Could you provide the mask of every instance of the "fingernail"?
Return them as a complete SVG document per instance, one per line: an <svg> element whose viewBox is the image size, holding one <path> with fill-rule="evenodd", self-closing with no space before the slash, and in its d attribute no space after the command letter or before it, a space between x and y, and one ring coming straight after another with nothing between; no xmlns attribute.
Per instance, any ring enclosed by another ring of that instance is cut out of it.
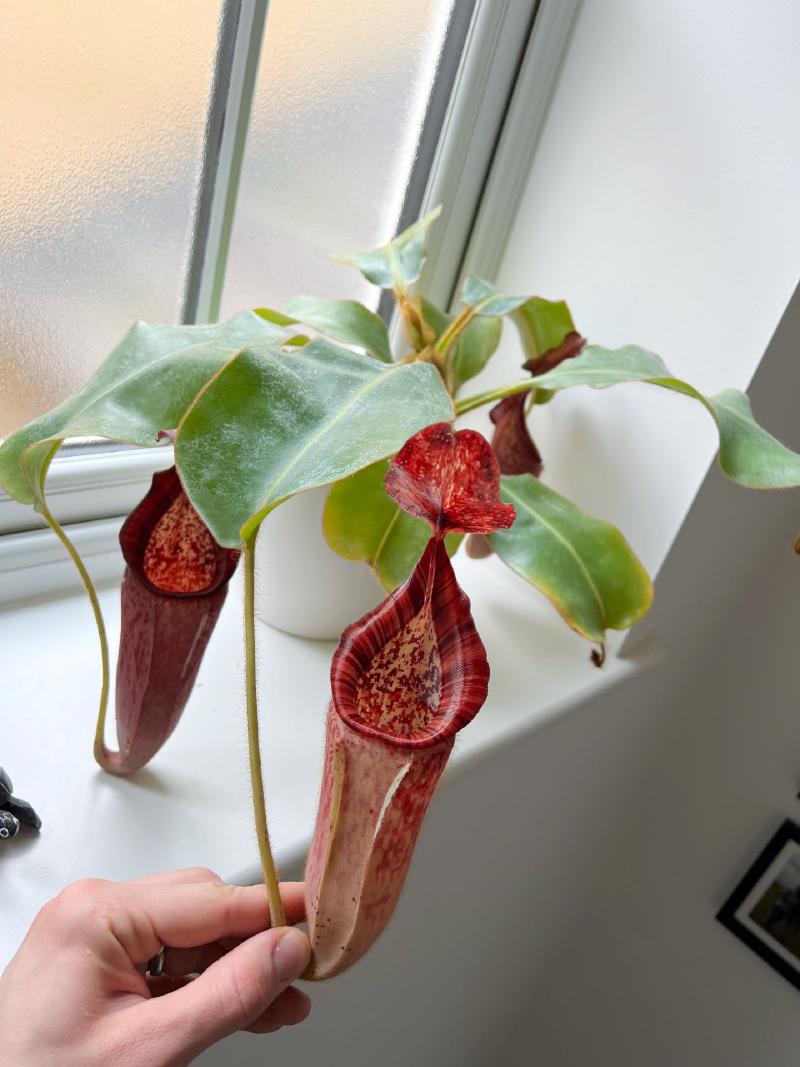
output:
<svg viewBox="0 0 800 1067"><path fill-rule="evenodd" d="M280 981L285 982L295 979L305 970L310 958L310 947L307 937L300 931L290 927L282 936L275 946L272 955L276 974Z"/></svg>

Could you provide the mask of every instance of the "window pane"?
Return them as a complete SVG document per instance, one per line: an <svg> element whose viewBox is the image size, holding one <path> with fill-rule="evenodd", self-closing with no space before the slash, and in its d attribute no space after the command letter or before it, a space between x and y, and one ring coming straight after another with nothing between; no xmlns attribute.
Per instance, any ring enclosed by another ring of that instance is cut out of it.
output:
<svg viewBox="0 0 800 1067"><path fill-rule="evenodd" d="M376 300L354 270L331 262L329 253L354 251L382 244L394 234L453 0L318 0L312 5L289 0L271 0L222 301L222 316L265 303L278 307L295 293Z"/></svg>
<svg viewBox="0 0 800 1067"><path fill-rule="evenodd" d="M0 361L4 386L0 392L0 437L62 399L83 382L134 319L176 321L179 315L219 21L219 0L80 0L39 0L30 4L6 3L0 9L0 128L4 132L0 176Z"/></svg>

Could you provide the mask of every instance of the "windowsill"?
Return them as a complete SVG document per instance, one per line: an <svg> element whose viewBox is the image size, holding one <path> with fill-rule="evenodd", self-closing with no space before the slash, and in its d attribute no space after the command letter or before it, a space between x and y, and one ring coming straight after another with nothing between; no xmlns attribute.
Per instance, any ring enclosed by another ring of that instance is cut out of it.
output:
<svg viewBox="0 0 800 1067"><path fill-rule="evenodd" d="M71 880L89 875L121 880L154 871L201 864L230 876L253 871L256 852L249 797L241 672L241 585L237 574L180 726L150 766L130 780L115 779L100 772L92 762L91 745L99 684L96 639L87 602L81 594L19 602L0 613L0 636L5 718L2 759L19 793L37 807L45 823L41 836L27 835L1 848L4 916L0 968L14 951L37 908ZM488 702L473 723L460 734L448 772L452 774L658 659L657 650L619 659L620 635L616 635L602 672L589 665L589 645L566 628L549 605L496 561L477 562L459 557L457 567L487 649L493 673ZM315 820L332 643L299 639L266 627L259 631L263 746L271 833L280 866L285 873L300 867ZM118 642L118 590L115 584L100 591L113 650Z"/></svg>
<svg viewBox="0 0 800 1067"><path fill-rule="evenodd" d="M146 491L154 472L168 466L172 460L172 445L162 444L147 448L115 445L107 441L93 447L78 449L63 448L50 467L47 479L48 502L56 518L63 524L85 523L90 520L127 514ZM29 506L18 503L0 487L0 533L13 535L32 530L37 533L44 522Z"/></svg>

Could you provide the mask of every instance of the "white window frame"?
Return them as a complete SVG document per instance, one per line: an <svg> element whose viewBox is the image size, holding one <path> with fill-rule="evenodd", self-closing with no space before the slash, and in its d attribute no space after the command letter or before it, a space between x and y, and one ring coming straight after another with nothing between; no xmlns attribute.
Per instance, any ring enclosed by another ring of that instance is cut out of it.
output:
<svg viewBox="0 0 800 1067"><path fill-rule="evenodd" d="M448 46L441 60L398 225L398 231L438 202L448 205L447 227L434 227L422 285L436 302L451 307L464 272L493 278L560 69L580 0L454 0ZM207 151L196 195L193 238L183 303L183 322L215 321L218 315L250 111L267 22L268 0L224 0L206 134ZM120 567L116 536L123 518L146 492L152 474L170 463L169 448L65 447L50 468L47 493L53 512L78 546L96 580L116 577ZM32 509L19 505L0 490L0 602L70 589L79 583L73 567L50 530L44 529Z"/></svg>

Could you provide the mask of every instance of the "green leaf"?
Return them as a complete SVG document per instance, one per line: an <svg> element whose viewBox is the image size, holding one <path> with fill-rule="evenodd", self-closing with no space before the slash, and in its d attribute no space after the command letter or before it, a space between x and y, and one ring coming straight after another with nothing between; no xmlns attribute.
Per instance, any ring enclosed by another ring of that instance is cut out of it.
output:
<svg viewBox="0 0 800 1067"><path fill-rule="evenodd" d="M390 460L384 459L334 484L328 495L323 515L323 532L330 547L344 558L366 562L371 566L385 590L389 593L406 581L429 541L431 532L427 523L410 515L395 504L385 492L384 481ZM445 541L450 556L454 553L463 539L463 535L449 535Z"/></svg>
<svg viewBox="0 0 800 1067"><path fill-rule="evenodd" d="M539 388L532 391L531 398L531 404L540 406L549 403L556 394L555 391L546 389Z"/></svg>
<svg viewBox="0 0 800 1067"><path fill-rule="evenodd" d="M564 300L545 300L541 297L532 297L510 314L522 340L524 350L529 360L535 360L552 348L558 348L566 336L575 331L575 325L569 308ZM553 389L534 389L532 396L533 403L538 404L548 403L556 395Z"/></svg>
<svg viewBox="0 0 800 1067"><path fill-rule="evenodd" d="M428 324L434 331L437 339L442 335L452 319L424 296L418 296L420 308L425 319Z"/></svg>
<svg viewBox="0 0 800 1067"><path fill-rule="evenodd" d="M528 359L537 358L547 351L560 345L569 333L576 329L567 304L563 301L550 301L535 296L528 299L510 314L519 331L524 350Z"/></svg>
<svg viewBox="0 0 800 1067"><path fill-rule="evenodd" d="M297 324L298 320L274 309L265 307L254 308L254 313L266 321L282 327L285 327ZM284 343L293 346L302 346L308 343L310 339L308 336L301 334L294 334L290 332Z"/></svg>
<svg viewBox="0 0 800 1067"><path fill-rule="evenodd" d="M643 381L661 384L665 382L674 383L683 387L679 390L695 396L695 391L689 386L675 379L660 357L640 347L631 345L612 350L588 344L581 354L573 359L566 360L554 369L531 380L537 386L557 390L579 385L588 385L595 388L603 388L626 382ZM676 387L669 383L668 388Z"/></svg>
<svg viewBox="0 0 800 1067"><path fill-rule="evenodd" d="M409 437L429 424L453 419L452 403L434 366L423 363L384 365L371 358L317 339L291 355L278 350L244 351L226 365L197 399L181 425L175 446L177 466L188 495L219 543L232 548L251 537L266 514L285 499L302 490L336 481L398 450Z"/></svg>
<svg viewBox="0 0 800 1067"><path fill-rule="evenodd" d="M536 358L544 352L561 344L565 337L574 330L574 324L567 304L563 301L549 301L539 297L505 297L484 280L471 276L464 281L460 298L480 316L510 316L519 330L524 349L528 358ZM457 374L457 382L461 383L480 371L496 349L496 343L495 348L487 349L475 361L476 370L465 375ZM549 402L554 391L542 388L533 393L534 403L541 404ZM461 338L474 328L477 324L472 322ZM499 328L496 339L499 344Z"/></svg>
<svg viewBox="0 0 800 1067"><path fill-rule="evenodd" d="M168 326L137 323L109 355L84 388L50 412L39 417L9 437L0 448L0 482L14 498L25 504L41 504L47 468L60 443L67 437L100 437L143 446L156 445L159 431L177 427L190 404L213 375L240 350L281 345L286 339L288 332L247 311L222 324L207 326Z"/></svg>
<svg viewBox="0 0 800 1067"><path fill-rule="evenodd" d="M501 477L501 498L515 507L517 516L512 528L488 535L492 546L505 563L548 597L570 627L590 640L604 642L606 629L627 629L648 612L653 594L650 578L620 531L608 523L588 516L575 505L528 474Z"/></svg>
<svg viewBox="0 0 800 1067"><path fill-rule="evenodd" d="M713 417L718 428L720 441L719 461L723 470L731 479L748 488L781 489L800 485L800 455L790 450L755 422L748 398L741 392L729 389L708 398L689 384L673 376L660 357L635 345L613 350L588 345L578 357L565 361L551 371L518 384L466 398L457 404L457 415L515 393L535 389L560 390L576 386L588 386L599 389L630 382L644 382L686 395L700 402Z"/></svg>
<svg viewBox="0 0 800 1067"><path fill-rule="evenodd" d="M800 455L790 450L755 422L748 396L731 388L707 399L713 409L720 431L720 466L732 479L749 488L790 488L800 484Z"/></svg>
<svg viewBox="0 0 800 1067"><path fill-rule="evenodd" d="M535 385L551 389L561 389L576 385L588 385L599 389L626 382L641 381L656 385L696 399L708 410L717 424L720 440L719 462L723 470L731 479L748 488L778 489L800 486L800 455L787 448L754 421L748 396L736 390L728 389L714 396L706 397L689 384L672 376L660 357L634 345L615 350L610 350L588 345L581 355L532 380Z"/></svg>
<svg viewBox="0 0 800 1067"><path fill-rule="evenodd" d="M501 316L511 313L524 304L527 298L523 296L517 297L508 297L501 294L487 282L475 276L469 276L463 281L460 297L463 302L473 309L476 315L495 316Z"/></svg>
<svg viewBox="0 0 800 1067"><path fill-rule="evenodd" d="M254 308L254 313L265 320L279 326L283 327L296 324L298 320L290 316L275 309L264 307Z"/></svg>
<svg viewBox="0 0 800 1067"><path fill-rule="evenodd" d="M438 206L384 246L370 251L332 257L338 262L356 266L368 280L384 289L391 289L404 294L410 286L420 278L426 255L425 244L428 227L441 215L442 206Z"/></svg>
<svg viewBox="0 0 800 1067"><path fill-rule="evenodd" d="M304 323L333 340L362 348L381 361L391 364L392 358L388 333L385 323L376 313L354 300L318 299L310 297L300 296L290 300L285 307L285 315L293 317L291 321Z"/></svg>
<svg viewBox="0 0 800 1067"><path fill-rule="evenodd" d="M551 349L558 347L575 328L571 313L565 301L550 301L536 296L530 298L510 315L519 331L524 351L529 359L535 359ZM534 404L541 405L549 402L555 394L553 390L538 388L532 394Z"/></svg>
<svg viewBox="0 0 800 1067"><path fill-rule="evenodd" d="M459 336L449 356L449 363L454 393L466 381L480 373L499 345L502 332L502 322L499 317L479 316L467 325ZM417 297L420 309L427 323L435 331L435 342L439 339L453 320L424 297Z"/></svg>
<svg viewBox="0 0 800 1067"><path fill-rule="evenodd" d="M502 319L498 317L481 316L471 321L459 337L456 345L450 355L450 364L454 388L457 391L463 383L481 372L498 347L502 331Z"/></svg>
<svg viewBox="0 0 800 1067"><path fill-rule="evenodd" d="M323 532L330 547L344 558L369 563L385 590L392 591L407 578L431 537L428 524L402 511L385 493L384 482L389 460L382 460L333 485L328 495L323 516Z"/></svg>

